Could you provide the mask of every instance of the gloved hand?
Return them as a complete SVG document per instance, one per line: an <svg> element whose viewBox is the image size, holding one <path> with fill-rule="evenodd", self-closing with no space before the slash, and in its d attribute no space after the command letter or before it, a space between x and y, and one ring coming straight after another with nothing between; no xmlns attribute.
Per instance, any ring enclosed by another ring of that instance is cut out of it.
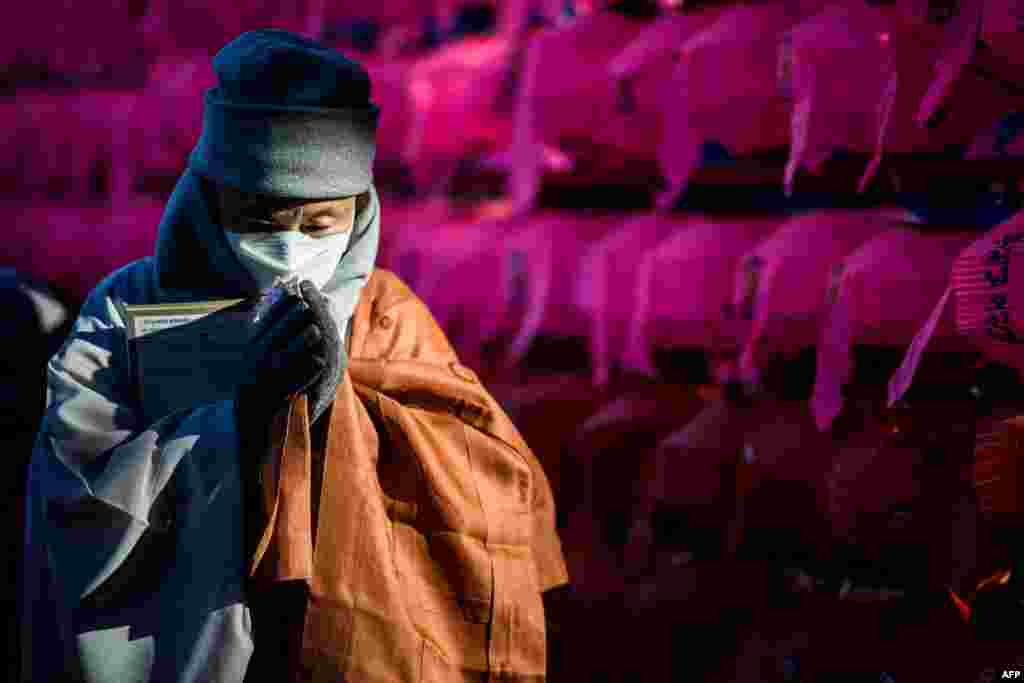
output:
<svg viewBox="0 0 1024 683"><path fill-rule="evenodd" d="M347 354L341 340L341 334L331 312L329 300L316 287L311 281L305 280L300 285L301 294L314 314L319 328L322 334L321 345L318 353L324 361L324 370L307 390L310 408L310 424L314 423L334 400L341 374L347 365Z"/></svg>
<svg viewBox="0 0 1024 683"><path fill-rule="evenodd" d="M338 333L324 298L309 281L301 283L299 294L286 291L260 319L247 350L244 377L236 392L236 413L240 429L247 431L259 425L266 425L283 404L293 396L316 386L316 396L310 395L311 423L329 403L322 400L325 382L320 381L329 370L338 367Z"/></svg>

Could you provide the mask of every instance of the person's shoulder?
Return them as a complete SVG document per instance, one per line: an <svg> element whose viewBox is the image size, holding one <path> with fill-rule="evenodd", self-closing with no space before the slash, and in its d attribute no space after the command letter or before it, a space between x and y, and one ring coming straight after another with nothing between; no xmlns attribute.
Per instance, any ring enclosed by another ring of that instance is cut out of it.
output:
<svg viewBox="0 0 1024 683"><path fill-rule="evenodd" d="M448 339L427 306L399 276L390 271L378 268L372 272L363 290L354 316L352 348L354 357L394 360L416 360L449 363L458 359Z"/></svg>
<svg viewBox="0 0 1024 683"><path fill-rule="evenodd" d="M389 310L399 305L409 303L425 305L399 276L391 271L379 268L374 268L363 290L363 299L372 302L373 307L380 311Z"/></svg>
<svg viewBox="0 0 1024 683"><path fill-rule="evenodd" d="M152 257L145 257L133 261L111 272L93 288L81 308L79 315L108 319L121 317L115 304L138 305L156 303L155 270Z"/></svg>

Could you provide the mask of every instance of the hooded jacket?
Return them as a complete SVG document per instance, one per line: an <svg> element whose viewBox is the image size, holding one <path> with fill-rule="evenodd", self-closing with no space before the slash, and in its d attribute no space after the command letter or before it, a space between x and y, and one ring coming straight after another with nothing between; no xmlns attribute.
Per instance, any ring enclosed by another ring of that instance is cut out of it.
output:
<svg viewBox="0 0 1024 683"><path fill-rule="evenodd" d="M155 255L132 263L108 276L89 296L66 342L48 364L47 408L36 441L27 482L25 549L22 577L23 681L243 681L253 650L253 628L246 590L250 576L264 582L297 579L309 587L296 681L447 681L502 677L507 680L542 680L546 669L542 592L568 581L555 526L551 491L541 467L503 411L456 354L424 304L392 274L373 269L380 213L374 190L357 214L355 233L336 275L324 288L341 329L347 330L349 361L327 418L325 439L313 442L301 397L268 426L271 448L254 452L236 423L231 400L203 404L142 425L132 382L124 326L116 304L149 304L251 296L255 285L231 252L195 174L186 170L167 205ZM263 515L243 504L255 471L262 472Z"/></svg>

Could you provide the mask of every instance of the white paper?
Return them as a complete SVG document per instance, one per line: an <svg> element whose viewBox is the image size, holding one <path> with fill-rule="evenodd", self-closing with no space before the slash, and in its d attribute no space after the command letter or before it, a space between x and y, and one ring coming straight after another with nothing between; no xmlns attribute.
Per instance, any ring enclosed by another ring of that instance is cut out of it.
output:
<svg viewBox="0 0 1024 683"><path fill-rule="evenodd" d="M239 303L244 300L239 299L179 304L145 305L137 306L125 306L129 336L132 339L193 322L211 313Z"/></svg>

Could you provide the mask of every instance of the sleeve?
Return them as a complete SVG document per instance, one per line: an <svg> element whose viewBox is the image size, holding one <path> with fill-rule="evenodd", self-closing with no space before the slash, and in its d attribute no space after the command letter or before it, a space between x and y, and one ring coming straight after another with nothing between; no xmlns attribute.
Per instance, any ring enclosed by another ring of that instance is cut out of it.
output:
<svg viewBox="0 0 1024 683"><path fill-rule="evenodd" d="M542 593L570 583L560 539L557 531L555 502L551 486L540 462L532 452L528 452L527 458L533 473L534 484L532 553L536 567L539 583Z"/></svg>
<svg viewBox="0 0 1024 683"><path fill-rule="evenodd" d="M148 537L166 531L166 492L173 474L187 459L191 476L203 489L230 488L230 479L237 479L238 443L231 400L207 404L166 416L152 424L142 424L134 401L123 321L106 290L111 286L109 278L90 295L63 346L48 362L46 410L34 445L27 480L25 539L20 608L22 626L23 681L64 680L88 655L76 635L82 601L107 583L136 547L148 543Z"/></svg>

